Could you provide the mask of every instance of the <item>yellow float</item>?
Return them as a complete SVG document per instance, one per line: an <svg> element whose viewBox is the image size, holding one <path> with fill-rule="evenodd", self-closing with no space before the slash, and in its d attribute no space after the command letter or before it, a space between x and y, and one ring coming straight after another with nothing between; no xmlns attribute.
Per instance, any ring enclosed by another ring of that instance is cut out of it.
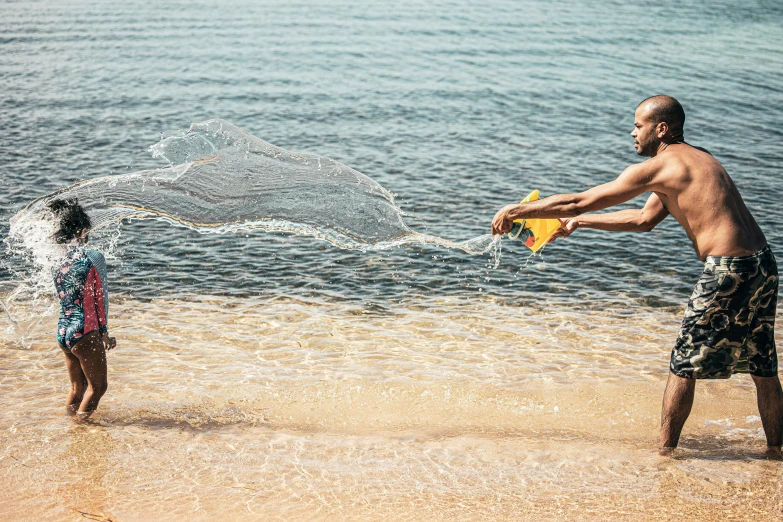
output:
<svg viewBox="0 0 783 522"><path fill-rule="evenodd" d="M554 219L544 219L533 218L514 220L514 224L508 234L508 237L512 239L519 239L534 252L536 252L545 245L551 237L561 226L560 220ZM539 190L535 190L520 202L526 203L539 200Z"/></svg>

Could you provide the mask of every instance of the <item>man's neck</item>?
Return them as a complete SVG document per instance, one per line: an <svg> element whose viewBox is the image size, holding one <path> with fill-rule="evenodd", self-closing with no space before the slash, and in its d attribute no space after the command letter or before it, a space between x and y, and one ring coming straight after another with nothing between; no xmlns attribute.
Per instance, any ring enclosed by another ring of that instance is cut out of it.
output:
<svg viewBox="0 0 783 522"><path fill-rule="evenodd" d="M655 157L663 152L668 149L668 147L672 145L685 144L683 137L680 134L680 136L665 140L665 141L662 140L657 147L651 157Z"/></svg>

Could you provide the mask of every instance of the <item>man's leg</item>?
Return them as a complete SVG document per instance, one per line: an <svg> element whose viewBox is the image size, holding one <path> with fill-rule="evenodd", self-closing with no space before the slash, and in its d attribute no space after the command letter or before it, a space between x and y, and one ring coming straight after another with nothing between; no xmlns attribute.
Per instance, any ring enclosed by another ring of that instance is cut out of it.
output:
<svg viewBox="0 0 783 522"><path fill-rule="evenodd" d="M693 404L695 387L695 379L682 378L670 372L664 394L661 418L660 453L663 455L671 453L677 446L682 429L690 413Z"/></svg>
<svg viewBox="0 0 783 522"><path fill-rule="evenodd" d="M66 407L66 415L75 415L82 400L87 386L87 381L81 367L80 360L68 350L63 348L64 353L71 386L69 394L67 398Z"/></svg>
<svg viewBox="0 0 783 522"><path fill-rule="evenodd" d="M83 337L72 349L72 353L79 359L82 370L87 380L88 385L77 414L82 419L88 418L96 409L101 398L107 390L107 372L106 351L98 331L94 330Z"/></svg>
<svg viewBox="0 0 783 522"><path fill-rule="evenodd" d="M759 411L762 423L765 433L768 447L767 454L772 457L781 458L781 446L783 443L783 391L778 377L762 377L752 376L757 389L757 398Z"/></svg>

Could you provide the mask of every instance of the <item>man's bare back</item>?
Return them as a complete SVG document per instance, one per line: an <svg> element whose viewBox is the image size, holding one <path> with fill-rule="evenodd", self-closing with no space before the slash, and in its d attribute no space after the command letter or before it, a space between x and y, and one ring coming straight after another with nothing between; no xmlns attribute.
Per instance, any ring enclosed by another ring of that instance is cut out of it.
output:
<svg viewBox="0 0 783 522"><path fill-rule="evenodd" d="M721 164L711 154L684 143L672 144L647 162L651 171L656 173L657 188L654 192L665 208L681 225L692 242L699 259L703 261L709 256L745 256L753 253L766 246L766 240L761 230L747 208L735 185Z"/></svg>
<svg viewBox="0 0 783 522"><path fill-rule="evenodd" d="M506 234L516 219L539 218L558 218L562 225L552 238L567 237L579 227L611 231L648 232L671 213L685 230L705 268L688 303L680 331L671 355L669 376L663 401L660 452L669 455L676 446L693 402L695 379L727 378L736 373L750 373L757 388L759 410L766 436L769 456L780 459L783 442L783 390L777 377L778 363L774 338L774 327L778 289L778 273L775 259L760 228L746 206L737 188L721 164L708 151L686 144L683 139L684 111L678 101L668 96L655 96L644 101L637 107L632 135L637 153L651 159L628 167L616 180L576 194L560 194L530 203L507 205L496 214L492 223L492 234ZM647 192L651 193L643 208L595 214L590 213L625 202Z"/></svg>

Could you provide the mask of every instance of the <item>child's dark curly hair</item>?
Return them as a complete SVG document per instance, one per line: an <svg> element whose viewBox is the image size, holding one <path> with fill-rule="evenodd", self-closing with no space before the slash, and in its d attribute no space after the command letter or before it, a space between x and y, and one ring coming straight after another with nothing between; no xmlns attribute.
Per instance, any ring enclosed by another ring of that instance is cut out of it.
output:
<svg viewBox="0 0 783 522"><path fill-rule="evenodd" d="M60 244L68 243L78 236L82 230L91 228L91 222L89 217L75 198L73 199L64 199L54 200L48 203L47 207L59 220L59 229L54 235L55 241Z"/></svg>

